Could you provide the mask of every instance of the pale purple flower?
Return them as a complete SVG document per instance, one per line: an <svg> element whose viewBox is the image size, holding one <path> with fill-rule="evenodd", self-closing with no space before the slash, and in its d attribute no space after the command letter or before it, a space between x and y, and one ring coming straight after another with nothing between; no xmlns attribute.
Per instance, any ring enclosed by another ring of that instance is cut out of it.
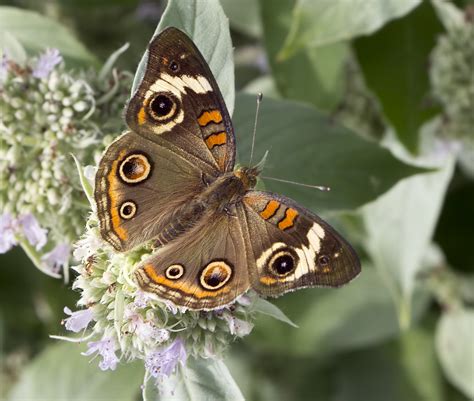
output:
<svg viewBox="0 0 474 401"><path fill-rule="evenodd" d="M5 213L0 216L0 254L5 253L11 249L11 248L17 244L15 236L15 232L18 228L14 226L18 225L16 221L9 213Z"/></svg>
<svg viewBox="0 0 474 401"><path fill-rule="evenodd" d="M87 327L93 318L93 311L89 308L73 312L67 307L65 307L64 310L65 313L70 316L70 317L63 320L66 329L75 333L79 332Z"/></svg>
<svg viewBox="0 0 474 401"><path fill-rule="evenodd" d="M67 243L62 243L57 245L53 250L47 253L42 257L42 261L54 272L59 272L60 268L64 266L68 263L70 254L70 247Z"/></svg>
<svg viewBox="0 0 474 401"><path fill-rule="evenodd" d="M23 234L25 235L29 243L33 246L35 246L36 250L40 250L47 242L47 235L46 237L47 230L42 228L39 224L36 218L30 213L25 215L21 215L18 219L18 222L22 229Z"/></svg>
<svg viewBox="0 0 474 401"><path fill-rule="evenodd" d="M101 340L93 342L87 342L88 350L81 355L89 356L96 353L102 357L102 361L98 364L101 370L115 370L119 360L115 353L115 343L112 338L105 338Z"/></svg>
<svg viewBox="0 0 474 401"><path fill-rule="evenodd" d="M62 57L58 49L47 49L38 59L36 65L33 70L32 75L37 78L47 78L51 72L57 64L61 63Z"/></svg>
<svg viewBox="0 0 474 401"><path fill-rule="evenodd" d="M176 368L179 362L183 365L186 362L187 356L186 350L183 341L179 338L177 338L167 347L161 350L150 353L145 360L145 367L150 374L157 379L169 376Z"/></svg>

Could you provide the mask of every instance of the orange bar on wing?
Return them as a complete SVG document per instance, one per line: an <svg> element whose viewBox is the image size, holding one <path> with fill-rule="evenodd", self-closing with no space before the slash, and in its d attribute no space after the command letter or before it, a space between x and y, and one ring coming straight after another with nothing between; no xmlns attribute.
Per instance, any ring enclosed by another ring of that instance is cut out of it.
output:
<svg viewBox="0 0 474 401"><path fill-rule="evenodd" d="M298 216L298 212L294 209L290 208L288 208L285 213L285 218L281 220L278 224L278 228L282 230L284 230L288 228L290 228L294 225L294 221L297 216Z"/></svg>
<svg viewBox="0 0 474 401"><path fill-rule="evenodd" d="M209 149L213 149L215 147L213 146L221 145L226 143L226 132L218 132L220 133L213 134L206 138L206 144Z"/></svg>
<svg viewBox="0 0 474 401"><path fill-rule="evenodd" d="M222 116L219 110L215 110L207 111L203 112L199 118L198 117L198 122L201 127L203 127L210 123L210 122L219 123L222 121Z"/></svg>
<svg viewBox="0 0 474 401"><path fill-rule="evenodd" d="M272 200L267 203L267 204L265 208L260 214L263 219L267 220L272 217L274 216L280 205L279 201Z"/></svg>

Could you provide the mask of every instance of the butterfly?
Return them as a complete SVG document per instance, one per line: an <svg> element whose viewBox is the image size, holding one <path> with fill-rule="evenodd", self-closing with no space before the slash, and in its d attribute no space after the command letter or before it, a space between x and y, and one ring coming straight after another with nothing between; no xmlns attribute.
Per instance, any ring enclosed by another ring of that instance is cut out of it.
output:
<svg viewBox="0 0 474 401"><path fill-rule="evenodd" d="M151 241L155 246L151 254L139 264L134 272L134 278L141 288L175 304L194 310L212 310L232 303L251 288L262 296L277 296L300 288L317 286L338 287L350 281L360 272L360 262L353 248L321 218L284 196L254 189L260 170L259 166L235 168L236 144L231 119L213 74L200 52L188 36L176 28L170 26L149 43L147 65L142 81L126 107L126 122L129 129L107 148L99 164L95 179L95 196L101 236L117 251L124 252Z"/></svg>

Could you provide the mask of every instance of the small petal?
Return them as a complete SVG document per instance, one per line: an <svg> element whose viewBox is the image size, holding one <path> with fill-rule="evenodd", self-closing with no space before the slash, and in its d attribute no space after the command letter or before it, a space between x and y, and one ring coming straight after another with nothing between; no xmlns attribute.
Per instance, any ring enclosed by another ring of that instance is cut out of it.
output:
<svg viewBox="0 0 474 401"><path fill-rule="evenodd" d="M8 251L17 244L15 236L15 232L16 228L15 229L16 222L14 218L8 213L3 213L5 214L0 215L0 254L6 253Z"/></svg>
<svg viewBox="0 0 474 401"><path fill-rule="evenodd" d="M232 335L237 335L235 336L242 337L248 335L252 330L254 325L251 323L235 317L227 313L222 316L227 322L229 326L229 330Z"/></svg>
<svg viewBox="0 0 474 401"><path fill-rule="evenodd" d="M41 228L36 218L31 214L27 214L25 215L21 215L18 220L22 228L23 232L27 239L30 244L36 247L36 250L40 250L47 242L46 229Z"/></svg>
<svg viewBox="0 0 474 401"><path fill-rule="evenodd" d="M159 378L167 377L175 370L178 363L185 364L187 357L187 353L183 341L179 338L177 338L165 349L153 352L148 355L145 361L145 367L152 376L158 379Z"/></svg>
<svg viewBox="0 0 474 401"><path fill-rule="evenodd" d="M37 62L35 67L34 67L32 75L37 78L47 78L51 72L57 64L61 63L62 59L58 49L47 49L39 58Z"/></svg>
<svg viewBox="0 0 474 401"><path fill-rule="evenodd" d="M96 353L102 357L102 361L98 364L101 370L115 370L118 362L119 361L115 353L115 346L114 341L110 338L106 338L99 341L91 342L87 343L88 349L86 352L82 353L82 355L88 356Z"/></svg>
<svg viewBox="0 0 474 401"><path fill-rule="evenodd" d="M8 66L7 59L5 54L3 54L0 61L0 85L4 85L3 84L7 78L8 72Z"/></svg>
<svg viewBox="0 0 474 401"><path fill-rule="evenodd" d="M65 306L64 311L65 313L70 316L70 317L63 320L63 324L64 323L67 330L75 332L79 332L87 327L93 318L93 313L91 309L86 309L73 312Z"/></svg>
<svg viewBox="0 0 474 401"><path fill-rule="evenodd" d="M52 251L47 253L42 257L42 261L54 272L57 272L64 266L68 263L70 255L70 246L65 243L61 243L56 246Z"/></svg>

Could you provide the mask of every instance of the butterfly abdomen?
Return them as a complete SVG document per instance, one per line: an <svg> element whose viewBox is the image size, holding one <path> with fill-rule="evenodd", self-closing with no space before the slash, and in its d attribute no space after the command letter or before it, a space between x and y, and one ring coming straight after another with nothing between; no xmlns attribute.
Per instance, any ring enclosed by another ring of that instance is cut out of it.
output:
<svg viewBox="0 0 474 401"><path fill-rule="evenodd" d="M205 204L196 199L187 204L175 213L175 217L159 234L157 238L157 245L164 245L184 234L196 225L202 218L206 210Z"/></svg>

